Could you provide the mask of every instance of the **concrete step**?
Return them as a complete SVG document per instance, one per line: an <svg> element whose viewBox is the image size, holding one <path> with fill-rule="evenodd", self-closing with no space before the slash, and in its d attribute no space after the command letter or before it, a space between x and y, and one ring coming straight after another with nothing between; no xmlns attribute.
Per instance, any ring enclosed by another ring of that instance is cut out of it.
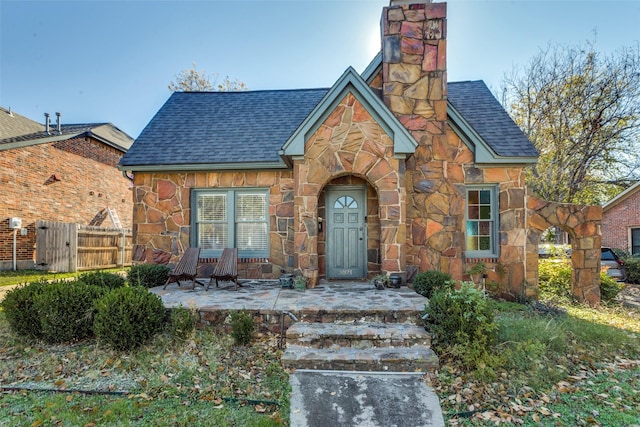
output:
<svg viewBox="0 0 640 427"><path fill-rule="evenodd" d="M357 371L394 372L433 372L438 366L438 358L430 348L422 346L374 348L359 349L355 348L325 348L319 349L306 346L288 344L285 352L282 357L282 361L285 367L299 369Z"/></svg>
<svg viewBox="0 0 640 427"><path fill-rule="evenodd" d="M286 333L287 344L317 348L337 349L342 348L356 348L361 349L379 347L409 347L419 345L429 348L431 344L430 334L422 327L410 324L374 323L316 323L298 322L290 326Z"/></svg>

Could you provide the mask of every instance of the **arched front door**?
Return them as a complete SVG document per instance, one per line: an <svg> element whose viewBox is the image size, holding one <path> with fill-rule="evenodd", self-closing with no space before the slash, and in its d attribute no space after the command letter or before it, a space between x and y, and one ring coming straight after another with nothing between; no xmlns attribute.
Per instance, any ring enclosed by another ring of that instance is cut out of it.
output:
<svg viewBox="0 0 640 427"><path fill-rule="evenodd" d="M367 269L366 246L367 242L366 231L366 188L362 186L333 186L327 188L325 201L327 218L326 251L326 270L328 279L359 279L366 278Z"/></svg>

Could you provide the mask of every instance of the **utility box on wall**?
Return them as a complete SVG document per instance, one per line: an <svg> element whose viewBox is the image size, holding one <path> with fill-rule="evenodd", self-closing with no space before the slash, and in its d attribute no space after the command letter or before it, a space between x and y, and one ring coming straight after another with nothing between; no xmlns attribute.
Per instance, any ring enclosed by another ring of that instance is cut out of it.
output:
<svg viewBox="0 0 640 427"><path fill-rule="evenodd" d="M13 217L9 218L9 228L14 229L18 229L22 228L22 219L17 217Z"/></svg>

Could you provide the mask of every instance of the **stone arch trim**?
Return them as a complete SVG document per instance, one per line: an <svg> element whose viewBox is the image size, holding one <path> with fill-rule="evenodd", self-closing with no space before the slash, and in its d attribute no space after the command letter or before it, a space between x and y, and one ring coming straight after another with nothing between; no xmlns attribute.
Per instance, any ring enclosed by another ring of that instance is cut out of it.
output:
<svg viewBox="0 0 640 427"><path fill-rule="evenodd" d="M568 232L572 241L572 250L571 259L573 267L572 278L572 292L579 301L594 305L600 304L600 261L602 206L564 204L545 201L533 196L527 196L528 233L527 246L527 279L528 283L537 285L538 281L537 271L538 263L538 253L537 249L541 233L551 226L557 226Z"/></svg>
<svg viewBox="0 0 640 427"><path fill-rule="evenodd" d="M378 196L381 233L380 239L381 269L388 272L403 272L405 263L404 244L406 237L406 190L404 186L404 160L395 158L393 141L376 122L363 105L352 95L348 93L314 134L305 142L305 156L294 161L295 196L294 201L294 250L297 255L297 265L302 271L318 269L317 205L321 191L333 179L346 175L353 175L364 179L374 188Z"/></svg>

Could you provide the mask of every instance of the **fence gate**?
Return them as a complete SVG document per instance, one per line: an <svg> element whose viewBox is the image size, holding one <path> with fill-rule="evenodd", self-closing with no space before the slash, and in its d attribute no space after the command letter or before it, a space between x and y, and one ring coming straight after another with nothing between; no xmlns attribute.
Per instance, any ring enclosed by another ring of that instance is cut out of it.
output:
<svg viewBox="0 0 640 427"><path fill-rule="evenodd" d="M66 223L42 220L38 220L36 226L36 260L37 268L44 270L59 272L75 272L77 267L77 246L78 226L74 223Z"/></svg>

